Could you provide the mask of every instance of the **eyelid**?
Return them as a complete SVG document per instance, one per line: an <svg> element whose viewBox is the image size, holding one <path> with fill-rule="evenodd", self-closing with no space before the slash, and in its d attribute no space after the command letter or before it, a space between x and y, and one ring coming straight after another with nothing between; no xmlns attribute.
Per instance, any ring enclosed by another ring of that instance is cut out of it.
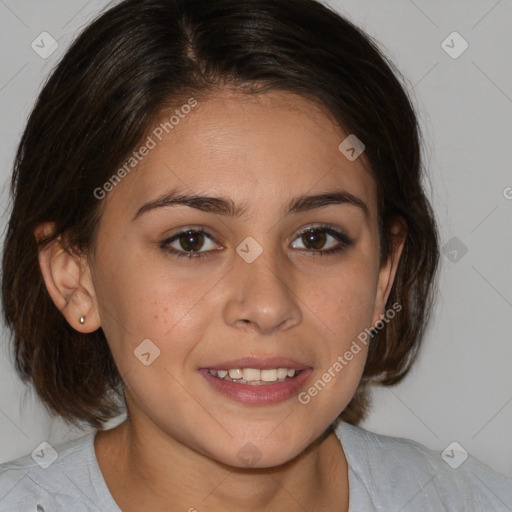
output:
<svg viewBox="0 0 512 512"><path fill-rule="evenodd" d="M186 225L181 227L180 227L173 230L166 235L163 241L168 241L172 238L182 234L187 231L202 232L210 239L220 245L222 243L218 240L223 240L223 237L214 229L210 227L201 225Z"/></svg>
<svg viewBox="0 0 512 512"><path fill-rule="evenodd" d="M318 229L331 230L335 232L345 236L348 238L348 235L346 235L344 230L337 226L333 224L327 223L311 223L299 228L293 236L292 240L298 237L311 230Z"/></svg>

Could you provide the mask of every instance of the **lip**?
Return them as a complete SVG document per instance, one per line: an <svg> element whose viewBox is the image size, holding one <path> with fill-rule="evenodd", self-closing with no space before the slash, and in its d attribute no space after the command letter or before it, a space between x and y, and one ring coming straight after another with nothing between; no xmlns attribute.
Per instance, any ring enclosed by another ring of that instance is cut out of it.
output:
<svg viewBox="0 0 512 512"><path fill-rule="evenodd" d="M226 370L240 368L269 369L285 368L299 370L304 370L312 367L305 364L301 363L289 358L279 357L264 357L248 356L246 357L223 362L217 364L201 367L200 370Z"/></svg>
<svg viewBox="0 0 512 512"><path fill-rule="evenodd" d="M299 390L310 376L313 371L311 367L296 368L302 370L296 377L272 384L254 385L243 384L217 378L209 373L207 369L203 368L198 371L214 390L229 398L244 404L263 405L267 405L276 404L285 401L298 394ZM275 368L276 367L275 366L268 366L262 369ZM245 368L255 368L255 366L241 366ZM227 369L224 365L218 369ZM281 367L286 367L290 368L290 366L282 365ZM240 366L234 366L234 368L240 368ZM217 369L213 367L211 369Z"/></svg>

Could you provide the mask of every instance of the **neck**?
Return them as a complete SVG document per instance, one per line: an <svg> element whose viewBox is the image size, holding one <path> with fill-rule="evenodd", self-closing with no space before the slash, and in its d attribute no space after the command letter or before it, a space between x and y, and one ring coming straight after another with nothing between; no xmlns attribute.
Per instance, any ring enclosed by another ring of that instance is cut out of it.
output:
<svg viewBox="0 0 512 512"><path fill-rule="evenodd" d="M291 512L309 510L332 510L335 503L337 510L348 511L348 472L346 459L341 445L335 433L329 429L295 458L280 466L259 469L237 468L223 464L180 443L160 431L144 429L128 420L110 431L97 432L95 444L98 462L111 493L123 512L137 510L168 511L171 504L173 510L188 510L229 511L250 510L265 512L283 509Z"/></svg>

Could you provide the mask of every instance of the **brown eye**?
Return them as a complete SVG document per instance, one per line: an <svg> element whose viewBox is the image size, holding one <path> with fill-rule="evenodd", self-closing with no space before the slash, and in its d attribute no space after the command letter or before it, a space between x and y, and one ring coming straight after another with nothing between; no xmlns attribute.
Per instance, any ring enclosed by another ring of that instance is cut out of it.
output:
<svg viewBox="0 0 512 512"><path fill-rule="evenodd" d="M204 232L188 231L179 236L178 240L180 245L183 250L197 252L202 246L204 242Z"/></svg>
<svg viewBox="0 0 512 512"><path fill-rule="evenodd" d="M345 234L327 226L317 226L308 228L300 233L297 238L292 244L292 247L305 250L313 255L324 255L331 254L343 251L346 248L353 244L353 241ZM297 245L299 239L303 247ZM329 241L329 239L333 239L334 243ZM325 244L329 244L327 248Z"/></svg>
<svg viewBox="0 0 512 512"><path fill-rule="evenodd" d="M219 245L215 243L214 238L205 231L201 229L186 229L167 239L160 243L160 247L173 254L179 257L186 257L193 258L206 256L214 250L219 249ZM207 242L211 245L204 250L201 250Z"/></svg>
<svg viewBox="0 0 512 512"><path fill-rule="evenodd" d="M301 237L303 242L306 247L311 249L318 250L322 249L325 244L327 238L324 232L320 230L316 229L312 229L304 233L303 233Z"/></svg>

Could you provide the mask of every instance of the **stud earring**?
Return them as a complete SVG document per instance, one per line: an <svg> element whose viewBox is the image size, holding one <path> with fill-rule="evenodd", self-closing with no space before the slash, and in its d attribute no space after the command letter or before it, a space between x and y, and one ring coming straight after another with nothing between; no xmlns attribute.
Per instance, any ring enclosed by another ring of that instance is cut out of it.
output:
<svg viewBox="0 0 512 512"><path fill-rule="evenodd" d="M79 324L84 324L85 322L85 317L83 316L81 316L79 322L81 323Z"/></svg>

